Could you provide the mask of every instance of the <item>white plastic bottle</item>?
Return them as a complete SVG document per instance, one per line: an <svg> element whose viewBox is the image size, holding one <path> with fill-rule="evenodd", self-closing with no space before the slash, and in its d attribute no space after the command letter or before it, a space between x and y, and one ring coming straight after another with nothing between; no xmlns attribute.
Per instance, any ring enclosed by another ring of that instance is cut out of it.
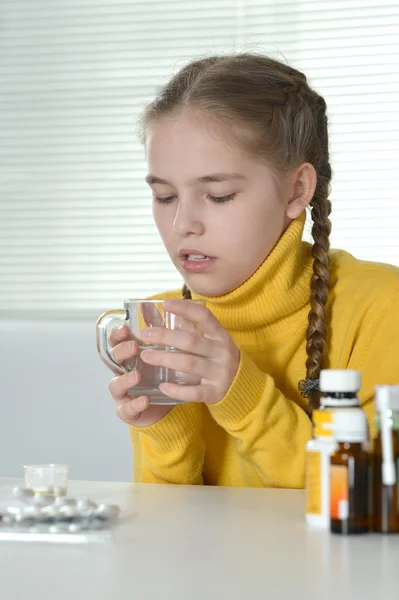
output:
<svg viewBox="0 0 399 600"><path fill-rule="evenodd" d="M321 405L319 410L315 410L312 417L314 425L313 439L306 444L306 520L309 525L328 529L330 525L330 455L336 448L333 430L334 424L334 413L338 410L344 410L358 407L362 411L357 393L361 386L361 376L359 372L354 370L322 370L320 376L320 389L323 395L321 399Z"/></svg>
<svg viewBox="0 0 399 600"><path fill-rule="evenodd" d="M329 469L330 453L334 451L335 447L332 428L333 424L333 415L332 411L322 410L317 410L313 412L313 420L314 426L313 439L308 442L306 446L306 520L309 525L323 527L327 528L330 524L329 505Z"/></svg>

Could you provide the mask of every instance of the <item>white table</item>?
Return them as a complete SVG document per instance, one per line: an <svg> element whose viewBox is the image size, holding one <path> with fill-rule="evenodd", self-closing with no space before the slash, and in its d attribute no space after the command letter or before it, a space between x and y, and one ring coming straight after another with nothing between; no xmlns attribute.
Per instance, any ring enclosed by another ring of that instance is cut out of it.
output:
<svg viewBox="0 0 399 600"><path fill-rule="evenodd" d="M398 599L399 537L370 535L346 538L308 529L304 522L304 493L299 491L133 484L122 483L72 482L69 491L71 495L86 495L97 501L118 503L123 510L121 522L115 529L113 540L102 544L72 545L0 543L0 599L5 600L117 600L124 599L195 600L199 599L244 600L266 599L291 600L353 600ZM20 481L13 479L0 479L0 494Z"/></svg>

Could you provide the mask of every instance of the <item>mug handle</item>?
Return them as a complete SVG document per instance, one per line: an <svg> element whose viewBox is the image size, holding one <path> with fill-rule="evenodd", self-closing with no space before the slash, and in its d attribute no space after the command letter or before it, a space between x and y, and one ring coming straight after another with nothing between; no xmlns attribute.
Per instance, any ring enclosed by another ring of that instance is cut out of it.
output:
<svg viewBox="0 0 399 600"><path fill-rule="evenodd" d="M110 310L101 315L97 321L96 327L97 349L100 356L105 363L111 368L120 374L124 374L128 372L125 368L114 360L110 354L108 347L107 336L107 327L110 322L115 319L126 320L128 319L128 311L120 309L121 310Z"/></svg>

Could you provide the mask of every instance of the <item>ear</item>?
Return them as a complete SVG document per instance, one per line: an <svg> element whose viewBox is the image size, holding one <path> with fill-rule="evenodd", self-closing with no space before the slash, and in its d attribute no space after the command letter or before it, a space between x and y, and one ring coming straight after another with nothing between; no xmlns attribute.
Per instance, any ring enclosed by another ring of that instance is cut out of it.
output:
<svg viewBox="0 0 399 600"><path fill-rule="evenodd" d="M290 181L288 203L286 209L286 216L291 219L299 217L311 201L315 192L317 181L317 175L314 167L309 163L303 163L293 170L290 177Z"/></svg>

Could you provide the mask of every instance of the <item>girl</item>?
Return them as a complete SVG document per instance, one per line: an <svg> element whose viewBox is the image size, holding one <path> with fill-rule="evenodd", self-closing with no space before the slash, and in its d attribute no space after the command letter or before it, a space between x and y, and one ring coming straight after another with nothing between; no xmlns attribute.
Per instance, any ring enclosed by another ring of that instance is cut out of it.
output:
<svg viewBox="0 0 399 600"><path fill-rule="evenodd" d="M399 382L399 268L360 261L343 251L329 251L330 219L329 185L331 177L325 100L309 87L304 74L270 58L248 54L216 56L193 62L176 74L144 112L141 129L150 171L146 179L153 192L153 215L168 253L185 280L183 290L164 294L168 310L198 323L202 334L153 327L143 331L143 340L176 347L191 354L142 352L144 362L202 376L200 385L191 387L162 384L163 393L184 403L175 407L150 406L147 397L132 397L126 392L138 383L140 374L133 372L114 378L109 385L120 418L130 425L134 447L135 481L151 482L301 488L304 484L304 447L313 430L309 414L318 401L317 384L321 368L359 369L363 375L362 401L372 426L373 387L379 383L393 384ZM121 327L110 334L114 360L122 363L137 353L137 344L129 338L128 328ZM311 207L313 246L302 242L306 207ZM180 298L205 298L207 308Z"/></svg>

